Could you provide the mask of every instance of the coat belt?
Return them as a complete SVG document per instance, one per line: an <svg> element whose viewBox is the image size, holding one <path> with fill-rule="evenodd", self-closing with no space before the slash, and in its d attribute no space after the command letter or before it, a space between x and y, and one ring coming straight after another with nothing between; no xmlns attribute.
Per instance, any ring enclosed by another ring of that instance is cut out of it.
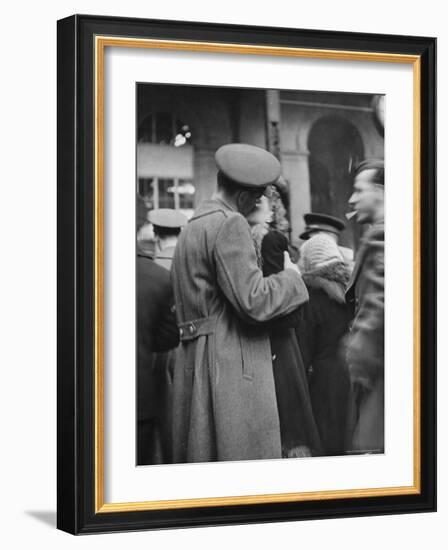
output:
<svg viewBox="0 0 448 550"><path fill-rule="evenodd" d="M196 319L178 324L180 340L183 341L188 341L193 340L201 336L210 334L214 333L217 321L216 317L206 317L202 318Z"/></svg>

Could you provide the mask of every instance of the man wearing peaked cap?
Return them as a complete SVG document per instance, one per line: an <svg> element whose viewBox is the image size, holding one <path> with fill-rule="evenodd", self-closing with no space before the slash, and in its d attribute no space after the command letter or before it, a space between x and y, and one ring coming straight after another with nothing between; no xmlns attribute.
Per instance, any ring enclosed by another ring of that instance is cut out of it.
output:
<svg viewBox="0 0 448 550"><path fill-rule="evenodd" d="M159 355L178 346L179 338L173 307L173 294L169 271L159 266L143 251L138 246L136 259L137 329L137 461L139 465L160 462L160 452L162 448L161 437L164 419L158 406L158 397L160 393L160 385L157 378L156 366ZM142 199L138 198L137 205L137 231L147 222L147 210Z"/></svg>
<svg viewBox="0 0 448 550"><path fill-rule="evenodd" d="M152 210L148 214L148 221L154 225L160 227L170 229L180 229L187 224L187 218L183 213L178 210L167 208L161 208Z"/></svg>
<svg viewBox="0 0 448 550"><path fill-rule="evenodd" d="M299 236L300 239L307 240L314 235L323 233L333 238L336 243L339 243L340 234L346 227L346 223L341 219L330 215L318 213L308 213L303 216L306 224L305 230ZM353 262L353 250L347 247L339 246L339 249L345 260L351 266Z"/></svg>
<svg viewBox="0 0 448 550"><path fill-rule="evenodd" d="M253 211L267 186L277 180L280 174L280 165L276 158L265 150L247 144L228 144L218 150L215 157L218 170L216 194L200 205L180 236L173 261L172 277L181 345L177 348L173 387L174 401L173 443L174 462L194 462L281 458L280 429L273 374L269 335L260 325L276 317L289 314L309 298L298 269L286 255L284 271L265 278L259 267L249 225L245 217Z"/></svg>
<svg viewBox="0 0 448 550"><path fill-rule="evenodd" d="M156 245L154 259L157 264L169 270L171 269L172 260L180 231L187 223L187 218L181 211L165 208L152 210L148 214L148 220L153 226L154 234L156 238Z"/></svg>
<svg viewBox="0 0 448 550"><path fill-rule="evenodd" d="M330 215L318 213L308 213L304 215L304 220L306 224L305 230L299 237L303 240L308 240L313 234L322 233L326 233L331 235L338 242L340 233L345 229L346 225L344 221L336 217Z"/></svg>

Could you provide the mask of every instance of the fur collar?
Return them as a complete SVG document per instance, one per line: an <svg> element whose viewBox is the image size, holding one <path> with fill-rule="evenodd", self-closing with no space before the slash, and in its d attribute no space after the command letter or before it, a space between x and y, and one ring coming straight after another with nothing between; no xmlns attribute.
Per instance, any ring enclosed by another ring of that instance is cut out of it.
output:
<svg viewBox="0 0 448 550"><path fill-rule="evenodd" d="M340 303L345 303L345 292L350 276L350 268L345 262L336 262L329 265L314 270L309 272L303 273L302 277L307 287L312 288L321 289L332 299Z"/></svg>

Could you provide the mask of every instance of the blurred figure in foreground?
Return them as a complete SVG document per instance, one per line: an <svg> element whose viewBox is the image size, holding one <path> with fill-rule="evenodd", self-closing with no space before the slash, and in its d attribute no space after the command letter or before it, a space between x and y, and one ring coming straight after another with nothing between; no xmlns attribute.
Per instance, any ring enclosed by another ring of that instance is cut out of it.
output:
<svg viewBox="0 0 448 550"><path fill-rule="evenodd" d="M347 359L356 400L355 404L356 420L352 436L352 450L356 452L384 453L384 162L380 160L366 160L359 165L355 172L353 193L349 200L349 204L356 215L357 222L367 226L356 260L355 266L346 293L347 302L352 309L354 317L347 344Z"/></svg>
<svg viewBox="0 0 448 550"><path fill-rule="evenodd" d="M312 406L322 444L323 455L341 455L345 453L347 427L349 408L350 380L347 365L341 353L341 345L347 333L350 317L349 309L345 301L345 289L350 276L350 270L344 260L335 240L331 236L321 233L313 236L302 245L301 251L300 269L309 294L309 302L302 307L300 320L296 333L309 377L309 384Z"/></svg>

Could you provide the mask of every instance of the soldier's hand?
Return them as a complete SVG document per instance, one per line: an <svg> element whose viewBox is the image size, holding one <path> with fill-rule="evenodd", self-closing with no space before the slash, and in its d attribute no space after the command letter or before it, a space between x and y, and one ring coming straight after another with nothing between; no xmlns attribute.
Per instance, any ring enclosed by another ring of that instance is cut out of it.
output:
<svg viewBox="0 0 448 550"><path fill-rule="evenodd" d="M301 275L301 273L297 265L293 263L288 252L286 250L284 253L284 269L291 269L295 271L296 271L297 274Z"/></svg>

